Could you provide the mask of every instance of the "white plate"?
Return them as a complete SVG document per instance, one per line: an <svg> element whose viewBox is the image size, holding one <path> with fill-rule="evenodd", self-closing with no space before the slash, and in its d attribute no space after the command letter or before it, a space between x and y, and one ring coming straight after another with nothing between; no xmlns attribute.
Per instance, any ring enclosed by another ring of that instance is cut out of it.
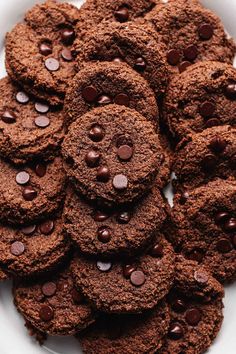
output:
<svg viewBox="0 0 236 354"><path fill-rule="evenodd" d="M39 347L37 343L33 339L28 336L27 331L24 326L24 322L15 309L12 303L11 288L11 283L9 282L0 285L0 354L46 354L50 353L59 354L78 354L82 353L77 342L74 338L50 338L43 347ZM236 348L235 326L236 322L236 284L226 288L225 307L224 313L225 317L224 323L221 331L217 339L209 351L209 354L236 354ZM4 53L3 49L5 33L18 21L21 20L26 9L30 8L34 4L44 1L28 0L0 0L0 75L2 78L5 74L4 63ZM217 13L222 19L228 32L236 39L236 0L204 0L203 3ZM69 1L79 6L84 0Z"/></svg>

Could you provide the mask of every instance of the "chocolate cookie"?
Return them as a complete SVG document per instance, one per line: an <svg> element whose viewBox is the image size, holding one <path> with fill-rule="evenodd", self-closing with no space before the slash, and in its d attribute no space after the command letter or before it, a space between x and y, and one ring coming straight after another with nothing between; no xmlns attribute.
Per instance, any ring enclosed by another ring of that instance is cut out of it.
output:
<svg viewBox="0 0 236 354"><path fill-rule="evenodd" d="M109 208L96 207L86 202L73 191L73 189L68 192L64 212L64 233L72 239L82 252L93 255L100 254L104 256L119 255L123 254L130 255L142 248L151 241L156 232L160 229L164 221L169 213L169 209L158 188L154 187L151 192L140 200L138 204L134 205L128 204L121 207Z"/></svg>
<svg viewBox="0 0 236 354"><path fill-rule="evenodd" d="M161 234L158 234L153 244L146 253L136 257L132 257L121 260L110 259L104 260L99 258L95 259L84 258L83 256L77 256L72 266L72 272L77 286L89 300L93 306L99 310L110 313L139 313L145 310L153 308L169 291L171 286L174 274L174 265L175 259L173 250L170 244L165 240Z"/></svg>
<svg viewBox="0 0 236 354"><path fill-rule="evenodd" d="M141 315L104 315L99 318L96 323L92 325L87 329L79 334L78 337L84 353L91 354L95 353L100 354L104 353L109 354L124 354L124 349L126 354L141 354L145 353L154 354L161 349L163 342L163 337L167 332L169 325L169 312L165 302L161 302L156 308Z"/></svg>
<svg viewBox="0 0 236 354"><path fill-rule="evenodd" d="M210 346L220 330L223 318L223 307L222 298L224 294L223 287L208 273L204 267L198 266L196 262L183 260L181 257L176 266L176 277L173 288L168 296L168 300L171 319L168 334L166 338L166 343L160 351L161 354L178 354L182 353L189 354L199 354L204 353Z"/></svg>
<svg viewBox="0 0 236 354"><path fill-rule="evenodd" d="M75 26L78 20L79 10L75 7L69 4L63 3L59 3L49 0L43 4L39 4L33 7L25 16L25 22L16 25L12 31L6 35L6 66L8 74L15 80L20 82L26 91L28 91L41 99L47 100L53 105L62 103L67 86L68 81L75 75L74 64L74 59L71 51L71 47L75 38Z"/></svg>
<svg viewBox="0 0 236 354"><path fill-rule="evenodd" d="M0 226L0 262L7 270L15 275L23 277L27 276L29 277L36 274L43 273L52 269L64 259L69 250L69 244L68 242L62 233L62 222L60 218L47 220L40 223L20 227Z"/></svg>
<svg viewBox="0 0 236 354"><path fill-rule="evenodd" d="M206 266L219 281L223 282L235 279L236 273L236 240L235 236L236 226L236 184L235 180L221 180L219 179L208 183L206 186L199 187L191 191L176 195L174 207L172 213L172 217L174 225L173 232L169 232L172 241L178 251L185 255L188 259L193 259Z"/></svg>
<svg viewBox="0 0 236 354"><path fill-rule="evenodd" d="M102 106L113 103L126 106L136 110L149 120L153 122L153 124L158 125L159 114L154 94L145 80L137 73L124 63L119 63L105 62L99 63L87 63L84 67L75 77L71 83L68 90L65 103L66 115L66 120L70 123L77 119L79 117L95 107Z"/></svg>
<svg viewBox="0 0 236 354"><path fill-rule="evenodd" d="M14 84L7 77L0 80L0 89L2 93L0 100L0 155L5 158L9 159L15 163L25 163L34 159L42 159L46 160L54 158L57 154L64 135L63 124L63 116L61 111L54 109L44 102L38 100L25 93L20 87Z"/></svg>
<svg viewBox="0 0 236 354"><path fill-rule="evenodd" d="M130 202L143 194L152 187L163 162L164 155L157 135L152 124L134 110L118 105L108 105L108 106L94 109L82 116L73 123L71 125L63 143L62 151L65 161L65 166L67 173L70 178L76 185L76 189L89 199L95 200L101 200L107 203L115 202L119 203Z"/></svg>
<svg viewBox="0 0 236 354"><path fill-rule="evenodd" d="M129 21L133 21L138 18L143 17L150 11L154 8L156 4L162 0L115 0L87 0L81 8L81 10L77 27L78 36L82 37L83 35L87 36L89 31L92 26L96 26L102 22L103 20L112 22L125 23Z"/></svg>
<svg viewBox="0 0 236 354"><path fill-rule="evenodd" d="M167 69L167 64L163 54L164 52L163 45L158 42L155 31L148 25L136 24L131 22L122 24L113 22L109 24L105 22L89 33L84 42L79 40L75 43L74 48L79 68L89 61L114 61L117 63L124 61L146 79L155 93L157 97L161 96L164 92L169 78L169 73Z"/></svg>
<svg viewBox="0 0 236 354"><path fill-rule="evenodd" d="M74 284L69 268L57 274L34 282L17 282L14 286L13 292L14 298L14 302L18 310L32 327L41 332L51 335L72 335L85 328L94 321L94 316L93 312L82 296L74 286Z"/></svg>
<svg viewBox="0 0 236 354"><path fill-rule="evenodd" d="M39 162L35 164L26 166L16 167L3 160L0 160L0 181L1 179L0 190L1 197L0 204L0 220L5 223L16 224L33 223L48 217L58 211L63 201L65 193L65 175L61 158L57 157L54 161L47 164L43 162Z"/></svg>
<svg viewBox="0 0 236 354"><path fill-rule="evenodd" d="M221 61L225 62L232 63L236 52L236 47L233 40L229 39L219 18L211 11L201 6L198 1L174 0L170 0L161 3L145 16L145 20L152 24L160 39L166 46L166 58L169 65L169 69L175 72L182 72L190 65L195 62L207 60Z"/></svg>
<svg viewBox="0 0 236 354"><path fill-rule="evenodd" d="M217 177L224 179L231 177L236 177L236 129L227 125L225 126L213 127L205 130L201 133L191 135L188 141L183 141L183 144L180 143L177 149L173 165L173 169L177 178L177 186L184 190L205 184Z"/></svg>
<svg viewBox="0 0 236 354"><path fill-rule="evenodd" d="M206 128L218 125L223 125L227 124L236 125L236 70L230 65L217 62L202 62L194 65L181 74L174 77L169 85L166 96L164 110L164 116L167 123L173 136L179 139L185 138L187 134L200 132Z"/></svg>

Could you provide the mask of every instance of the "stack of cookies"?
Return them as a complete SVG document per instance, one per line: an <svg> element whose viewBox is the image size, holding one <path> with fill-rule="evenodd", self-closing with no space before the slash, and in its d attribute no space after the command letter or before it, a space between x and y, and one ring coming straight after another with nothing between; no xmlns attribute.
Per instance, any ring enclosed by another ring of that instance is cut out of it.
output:
<svg viewBox="0 0 236 354"><path fill-rule="evenodd" d="M219 19L196 0L87 0L80 10L69 4L50 0L34 6L6 37L6 66L9 77L1 79L0 160L1 191L0 212L0 279L13 278L14 303L24 318L30 333L42 343L48 335L76 335L85 353L130 354L154 353L169 354L202 354L209 348L221 327L224 291L222 283L236 278L236 141L235 119L236 113L236 70L231 66L236 50L234 42L228 38ZM172 211L162 191L170 181L171 171L175 172L175 202Z"/></svg>

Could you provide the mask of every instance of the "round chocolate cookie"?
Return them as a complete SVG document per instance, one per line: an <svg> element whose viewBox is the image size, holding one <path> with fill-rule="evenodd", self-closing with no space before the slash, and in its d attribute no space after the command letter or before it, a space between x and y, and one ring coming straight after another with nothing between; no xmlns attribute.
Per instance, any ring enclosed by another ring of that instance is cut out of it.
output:
<svg viewBox="0 0 236 354"><path fill-rule="evenodd" d="M159 114L154 94L146 81L137 73L124 63L118 63L120 64L109 62L87 63L84 67L75 77L71 83L68 90L65 102L66 118L69 124L79 117L95 107L104 106L113 103L134 109L156 125L158 125Z"/></svg>
<svg viewBox="0 0 236 354"><path fill-rule="evenodd" d="M15 163L25 163L34 159L42 159L46 160L54 158L57 154L64 135L63 124L63 116L61 110L55 110L46 103L33 98L27 94L18 86L12 83L7 76L0 80L0 89L2 93L0 100L0 155L5 158L9 159Z"/></svg>
<svg viewBox="0 0 236 354"><path fill-rule="evenodd" d="M176 265L176 278L172 289L168 296L168 300L170 313L170 324L165 344L159 353L164 354L202 354L208 349L217 335L221 327L223 319L223 306L222 299L224 295L223 287L208 273L204 267L198 266L196 262L192 261L187 261L180 258Z"/></svg>
<svg viewBox="0 0 236 354"><path fill-rule="evenodd" d="M81 8L81 12L79 17L79 21L77 27L77 31L79 36L83 35L87 36L90 29L93 25L94 27L103 21L103 20L112 22L125 23L129 21L133 21L138 18L143 17L150 11L154 8L156 4L160 2L161 0L100 0L87 0Z"/></svg>
<svg viewBox="0 0 236 354"><path fill-rule="evenodd" d="M75 287L71 274L70 269L66 269L56 275L47 277L42 280L27 282L19 281L15 283L13 290L14 302L18 310L29 324L38 331L51 335L72 335L85 328L95 320L94 315L92 310Z"/></svg>
<svg viewBox="0 0 236 354"><path fill-rule="evenodd" d="M136 111L119 105L108 105L108 106L94 109L82 116L73 123L71 125L63 143L62 151L64 158L66 171L71 180L75 183L76 189L89 199L94 200L101 200L107 203L115 202L119 203L130 202L147 192L152 186L156 180L160 168L163 163L164 155L159 140L158 136L155 132L153 125Z"/></svg>
<svg viewBox="0 0 236 354"><path fill-rule="evenodd" d="M179 140L186 137L186 135L191 133L200 132L206 128L214 126L227 124L236 125L236 70L230 65L217 62L202 62L194 65L181 74L174 77L169 85L166 96L164 107L164 117L173 136Z"/></svg>
<svg viewBox="0 0 236 354"><path fill-rule="evenodd" d="M62 232L62 222L60 218L46 220L40 223L20 227L0 226L0 262L7 270L15 275L23 277L27 276L29 277L36 274L43 273L52 269L59 264L60 264L69 251L69 243L63 235Z"/></svg>
<svg viewBox="0 0 236 354"><path fill-rule="evenodd" d="M54 161L47 164L42 161L32 165L17 167L3 160L0 160L0 178L1 182L0 187L0 193L1 197L0 202L0 220L5 223L16 224L33 223L48 217L56 212L62 204L65 194L65 182L66 178L61 158L57 157Z"/></svg>
<svg viewBox="0 0 236 354"><path fill-rule="evenodd" d="M172 213L173 225L173 231L168 233L177 250L190 259L193 259L206 266L219 281L223 282L235 279L236 273L236 239L235 235L236 229L236 180L222 180L218 179L203 186L199 187L191 191L189 189L186 193L176 195L174 206Z"/></svg>
<svg viewBox="0 0 236 354"><path fill-rule="evenodd" d="M179 186L183 190L205 184L217 177L224 179L231 177L236 177L236 129L228 125L226 125L207 129L201 133L190 135L188 142L185 138L182 145L180 142L176 152L173 166L173 170L177 178L177 190Z"/></svg>
<svg viewBox="0 0 236 354"><path fill-rule="evenodd" d="M47 1L46 3L36 5L26 14L24 23L17 24L11 32L7 34L6 41L6 66L8 74L15 80L20 82L24 89L39 98L47 100L53 105L62 103L64 97L68 82L75 74L74 63L74 59L71 51L71 47L75 38L75 26L78 20L79 14L79 10L75 7L69 4L52 1Z"/></svg>
<svg viewBox="0 0 236 354"><path fill-rule="evenodd" d="M158 353L163 344L163 338L167 332L169 325L169 312L168 307L165 302L161 302L157 307L140 315L103 315L93 324L87 329L79 334L78 338L84 352L88 354L104 354L102 353L111 354L124 354L124 347L127 354L140 354L147 353L151 354Z"/></svg>
<svg viewBox="0 0 236 354"><path fill-rule="evenodd" d="M120 254L131 255L141 249L148 243L150 243L155 234L161 227L166 218L169 213L168 205L162 196L158 188L154 187L150 193L139 201L137 205L128 204L121 207L109 208L96 207L86 202L71 189L68 193L66 203L64 210L64 233L72 239L82 252L93 255L97 255L110 256Z"/></svg>
<svg viewBox="0 0 236 354"><path fill-rule="evenodd" d="M182 72L190 65L195 62L207 60L221 61L225 62L232 63L236 52L236 47L233 40L229 39L219 18L211 11L201 6L198 1L174 0L162 2L146 15L145 20L152 24L159 38L166 46L166 58L169 65L169 69L175 72Z"/></svg>
<svg viewBox="0 0 236 354"><path fill-rule="evenodd" d="M127 258L122 260L108 259L104 260L99 258L95 259L84 258L83 256L77 256L72 266L72 272L77 286L94 307L99 310L110 313L139 313L145 310L153 308L169 291L173 281L175 257L173 250L170 244L165 240L161 234L158 234L155 240L146 253L140 256Z"/></svg>
<svg viewBox="0 0 236 354"><path fill-rule="evenodd" d="M76 41L74 47L75 54L77 57L77 64L79 69L89 61L113 61L117 63L124 61L146 79L155 93L157 97L161 96L165 91L168 81L169 73L167 69L167 64L163 54L164 52L163 45L159 43L154 30L148 25L137 24L130 22L126 24L111 22L113 23L107 23L105 22L89 32L84 43L80 40Z"/></svg>

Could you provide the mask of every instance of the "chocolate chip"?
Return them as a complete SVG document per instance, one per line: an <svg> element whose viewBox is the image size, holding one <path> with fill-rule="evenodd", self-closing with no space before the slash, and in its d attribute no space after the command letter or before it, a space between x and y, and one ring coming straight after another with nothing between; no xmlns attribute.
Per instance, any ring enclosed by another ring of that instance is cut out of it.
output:
<svg viewBox="0 0 236 354"><path fill-rule="evenodd" d="M132 265L127 264L123 266L123 276L127 279L129 279L131 275L136 269L137 268L133 265Z"/></svg>
<svg viewBox="0 0 236 354"><path fill-rule="evenodd" d="M25 171L23 171L19 172L16 176L16 182L20 185L24 185L28 183L30 179L30 175Z"/></svg>
<svg viewBox="0 0 236 354"><path fill-rule="evenodd" d="M88 166L91 167L96 167L100 164L99 163L101 156L99 152L98 154L98 152L94 150L89 150L91 151L88 151L85 157L85 161Z"/></svg>
<svg viewBox="0 0 236 354"><path fill-rule="evenodd" d="M121 191L127 189L128 185L128 180L126 176L121 174L116 175L113 179L113 187L117 190Z"/></svg>
<svg viewBox="0 0 236 354"><path fill-rule="evenodd" d="M200 113L202 117L206 118L210 118L214 113L216 108L215 103L208 101L206 101L202 103L199 108L199 113Z"/></svg>
<svg viewBox="0 0 236 354"><path fill-rule="evenodd" d="M179 298L178 298L174 300L171 307L172 307L172 308L175 312L180 313L184 312L186 309L186 304L184 300Z"/></svg>
<svg viewBox="0 0 236 354"><path fill-rule="evenodd" d="M113 60L113 62L120 63L124 62L122 58L119 57L115 57Z"/></svg>
<svg viewBox="0 0 236 354"><path fill-rule="evenodd" d="M151 256L155 257L159 257L158 258L163 256L163 251L164 249L162 245L157 243L157 244L154 245L150 252Z"/></svg>
<svg viewBox="0 0 236 354"><path fill-rule="evenodd" d="M39 228L42 234L47 235L51 234L53 232L54 228L54 222L51 220L50 220L43 222L39 227Z"/></svg>
<svg viewBox="0 0 236 354"><path fill-rule="evenodd" d="M120 224L125 224L129 223L129 222L131 219L131 214L127 211L122 211L118 213L116 217L117 222Z"/></svg>
<svg viewBox="0 0 236 354"><path fill-rule="evenodd" d="M110 172L108 167L106 166L101 166L97 171L97 175L96 177L99 182L101 182L105 183L109 181L110 177Z"/></svg>
<svg viewBox="0 0 236 354"><path fill-rule="evenodd" d="M130 160L133 154L133 148L131 146L127 145L122 145L118 148L117 153L118 157L122 160L125 161Z"/></svg>
<svg viewBox="0 0 236 354"><path fill-rule="evenodd" d="M236 230L236 220L235 218L231 218L229 219L228 219L224 225L224 230L227 232L235 232Z"/></svg>
<svg viewBox="0 0 236 354"><path fill-rule="evenodd" d="M145 58L140 57L136 59L134 66L135 70L140 71L138 72L143 72L146 68L146 63L144 59Z"/></svg>
<svg viewBox="0 0 236 354"><path fill-rule="evenodd" d="M39 178L40 176L41 178L45 176L47 171L47 166L45 165L46 164L40 163L36 165L35 168L35 172Z"/></svg>
<svg viewBox="0 0 236 354"><path fill-rule="evenodd" d="M180 52L178 50L172 49L168 51L167 56L167 60L170 65L175 66L180 62Z"/></svg>
<svg viewBox="0 0 236 354"><path fill-rule="evenodd" d="M8 124L12 124L16 122L16 116L14 112L10 110L5 110L2 114L1 118L3 122L4 122Z"/></svg>
<svg viewBox="0 0 236 354"><path fill-rule="evenodd" d="M45 128L49 126L50 125L50 121L48 117L46 116L41 115L41 116L36 117L35 120L35 125L40 128Z"/></svg>
<svg viewBox="0 0 236 354"><path fill-rule="evenodd" d="M19 241L15 241L15 242L11 244L11 251L12 255L19 256L23 254L25 250L25 247L23 243Z"/></svg>
<svg viewBox="0 0 236 354"><path fill-rule="evenodd" d="M54 58L47 58L45 61L45 66L47 69L48 70L54 72L52 71L56 71L60 68L60 64L58 60Z"/></svg>
<svg viewBox="0 0 236 354"><path fill-rule="evenodd" d="M226 239L222 239L218 241L216 247L217 245L217 248L218 252L223 253L227 253L231 251L232 249L232 245L230 241Z"/></svg>
<svg viewBox="0 0 236 354"><path fill-rule="evenodd" d="M169 338L173 340L177 340L183 337L184 333L183 327L179 323L175 322L170 325L168 334Z"/></svg>
<svg viewBox="0 0 236 354"><path fill-rule="evenodd" d="M232 99L236 99L236 84L232 83L228 85L225 88L225 94L228 98Z"/></svg>
<svg viewBox="0 0 236 354"><path fill-rule="evenodd" d="M216 138L212 139L209 145L209 147L212 151L216 153L216 154L221 153L224 151L227 145L226 139L225 141L223 138L219 137L214 137Z"/></svg>
<svg viewBox="0 0 236 354"><path fill-rule="evenodd" d="M79 304L83 302L83 298L82 294L77 291L77 289L73 288L71 292L71 294L73 301L77 304Z"/></svg>
<svg viewBox="0 0 236 354"><path fill-rule="evenodd" d="M208 120L205 122L205 127L208 128L209 128L220 125L220 120L216 118L212 118Z"/></svg>
<svg viewBox="0 0 236 354"><path fill-rule="evenodd" d="M202 251L195 249L196 250L192 250L188 255L188 259L196 261L196 262L201 263L203 259L204 255Z"/></svg>
<svg viewBox="0 0 236 354"><path fill-rule="evenodd" d="M222 211L218 212L215 216L215 222L218 224L224 224L230 217L229 213L224 211Z"/></svg>
<svg viewBox="0 0 236 354"><path fill-rule="evenodd" d="M197 308L194 308L187 310L185 315L185 319L188 324L192 326L197 326L201 319L201 313Z"/></svg>
<svg viewBox="0 0 236 354"><path fill-rule="evenodd" d="M114 99L114 103L119 105L123 105L128 107L130 103L130 101L129 96L123 93L119 93L121 94L116 95Z"/></svg>
<svg viewBox="0 0 236 354"><path fill-rule="evenodd" d="M97 267L100 271L105 272L109 271L110 270L112 266L111 262L107 262L97 261Z"/></svg>
<svg viewBox="0 0 236 354"><path fill-rule="evenodd" d="M186 191L182 193L179 198L179 202L181 205L185 204L187 200L189 197L189 193Z"/></svg>
<svg viewBox="0 0 236 354"><path fill-rule="evenodd" d="M118 9L118 10L114 12L114 15L117 21L121 22L125 22L129 20L129 12L127 8L123 6Z"/></svg>
<svg viewBox="0 0 236 354"><path fill-rule="evenodd" d="M181 73L185 71L188 67L192 65L192 63L188 61L183 61L183 62L179 64L179 72Z"/></svg>
<svg viewBox="0 0 236 354"><path fill-rule="evenodd" d="M95 211L93 215L93 219L98 222L102 222L108 219L109 217L109 215L101 211Z"/></svg>
<svg viewBox="0 0 236 354"><path fill-rule="evenodd" d="M112 101L110 97L106 95L102 95L98 97L97 103L100 105L106 105L112 103Z"/></svg>
<svg viewBox="0 0 236 354"><path fill-rule="evenodd" d="M21 230L22 233L26 235L31 235L35 232L36 228L36 225L28 225L30 226L23 227Z"/></svg>
<svg viewBox="0 0 236 354"><path fill-rule="evenodd" d="M33 189L33 188L29 186L30 187L25 187L22 193L23 197L26 201L31 201L37 197L37 191Z"/></svg>
<svg viewBox="0 0 236 354"><path fill-rule="evenodd" d="M53 282L48 282L44 284L41 289L43 294L48 297L50 297L54 295L55 295L57 288L56 284Z"/></svg>
<svg viewBox="0 0 236 354"><path fill-rule="evenodd" d="M36 102L35 105L35 110L39 113L44 114L48 113L48 112L50 108L48 104L40 102Z"/></svg>
<svg viewBox="0 0 236 354"><path fill-rule="evenodd" d="M16 100L19 102L17 103L26 104L29 102L29 97L25 92L21 91L19 91L16 95Z"/></svg>
<svg viewBox="0 0 236 354"><path fill-rule="evenodd" d="M69 48L64 48L61 53L61 56L64 60L69 62L73 60L73 58L71 50L67 49Z"/></svg>
<svg viewBox="0 0 236 354"><path fill-rule="evenodd" d="M71 28L66 28L61 31L61 40L66 44L70 44L74 41L75 37L75 33L73 29Z"/></svg>
<svg viewBox="0 0 236 354"><path fill-rule="evenodd" d="M98 93L95 87L93 86L87 86L82 89L82 96L84 99L86 101L90 103L95 102L95 101L97 97Z"/></svg>
<svg viewBox="0 0 236 354"><path fill-rule="evenodd" d="M213 36L214 30L212 25L207 23L202 23L204 24L201 24L198 28L199 37L202 39L207 40L208 40Z"/></svg>
<svg viewBox="0 0 236 354"><path fill-rule="evenodd" d="M199 270L200 271L195 271L194 275L194 279L200 284L205 284L207 283L209 278L207 273Z"/></svg>
<svg viewBox="0 0 236 354"><path fill-rule="evenodd" d="M39 312L40 319L46 322L47 322L53 319L54 317L54 313L53 309L49 306L45 305L42 305Z"/></svg>
<svg viewBox="0 0 236 354"><path fill-rule="evenodd" d="M102 227L98 229L98 237L99 241L103 242L104 243L108 243L111 239L111 231L108 227L102 226Z"/></svg>
<svg viewBox="0 0 236 354"><path fill-rule="evenodd" d="M215 156L211 154L207 154L203 159L201 162L202 169L206 172L210 173L211 172L215 169L217 164L217 160Z"/></svg>
<svg viewBox="0 0 236 354"><path fill-rule="evenodd" d="M103 129L100 125L96 124L94 125L93 125L89 131L89 137L92 141L96 142L100 142L104 137L105 134Z"/></svg>
<svg viewBox="0 0 236 354"><path fill-rule="evenodd" d="M138 271L136 270L132 272L130 276L130 280L133 285L139 287L137 286L142 286L145 282L145 276L143 272L142 271Z"/></svg>
<svg viewBox="0 0 236 354"><path fill-rule="evenodd" d="M47 42L42 42L39 46L39 50L42 55L47 56L51 54L52 54L52 46Z"/></svg>
<svg viewBox="0 0 236 354"><path fill-rule="evenodd" d="M187 60L192 61L193 61L197 58L198 54L198 50L196 46L195 45L191 45L186 48L185 48L183 52L184 52L184 56Z"/></svg>

